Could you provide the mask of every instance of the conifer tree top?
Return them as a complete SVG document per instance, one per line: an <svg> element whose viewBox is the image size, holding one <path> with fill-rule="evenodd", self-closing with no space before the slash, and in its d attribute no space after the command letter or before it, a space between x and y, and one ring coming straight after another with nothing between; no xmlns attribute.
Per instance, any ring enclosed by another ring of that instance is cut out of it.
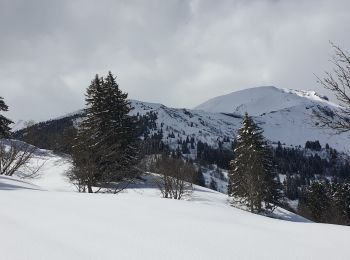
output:
<svg viewBox="0 0 350 260"><path fill-rule="evenodd" d="M8 111L8 107L5 103L2 96L1 98L0 96L0 111Z"/></svg>
<svg viewBox="0 0 350 260"><path fill-rule="evenodd" d="M13 123L13 122L4 116L0 114L0 138L4 137L8 137L10 134L10 129L12 129L8 126ZM2 97L0 97L0 112L3 111L5 112L8 111L8 107L5 103Z"/></svg>

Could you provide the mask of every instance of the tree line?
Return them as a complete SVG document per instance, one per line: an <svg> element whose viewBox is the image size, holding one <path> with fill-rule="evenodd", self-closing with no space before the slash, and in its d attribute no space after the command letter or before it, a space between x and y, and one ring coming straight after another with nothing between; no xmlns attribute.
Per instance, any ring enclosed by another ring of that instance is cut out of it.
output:
<svg viewBox="0 0 350 260"><path fill-rule="evenodd" d="M308 218L318 222L330 223L335 224L350 225L350 183L336 183L325 180L323 181L313 181L310 185L302 187L302 189L299 200L298 209L298 213Z"/></svg>

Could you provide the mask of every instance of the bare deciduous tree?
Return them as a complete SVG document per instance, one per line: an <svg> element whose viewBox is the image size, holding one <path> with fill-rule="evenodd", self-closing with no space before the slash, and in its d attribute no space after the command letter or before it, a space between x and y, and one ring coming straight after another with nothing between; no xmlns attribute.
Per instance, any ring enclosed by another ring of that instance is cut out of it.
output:
<svg viewBox="0 0 350 260"><path fill-rule="evenodd" d="M180 200L186 195L192 194L193 188L193 180L195 173L195 167L191 164L186 162L181 159L172 158L165 155L161 155L155 159L151 166L151 170L156 173L159 174L160 178L156 179L156 183L160 190L164 198L176 199Z"/></svg>
<svg viewBox="0 0 350 260"><path fill-rule="evenodd" d="M13 176L11 175L21 170L27 173L22 177L34 177L40 170L44 163L41 164L34 167L28 162L33 158L37 148L23 142L12 140L4 139L0 139L0 175Z"/></svg>
<svg viewBox="0 0 350 260"><path fill-rule="evenodd" d="M331 61L334 66L333 72L327 72L324 78L317 77L318 79L318 83L325 88L333 92L339 102L341 106L338 110L331 110L327 107L318 106L318 109L314 109L313 113L317 121L323 127L324 127L336 130L338 133L350 131L350 54L344 51L338 46L332 43L331 44L334 50L334 54Z"/></svg>

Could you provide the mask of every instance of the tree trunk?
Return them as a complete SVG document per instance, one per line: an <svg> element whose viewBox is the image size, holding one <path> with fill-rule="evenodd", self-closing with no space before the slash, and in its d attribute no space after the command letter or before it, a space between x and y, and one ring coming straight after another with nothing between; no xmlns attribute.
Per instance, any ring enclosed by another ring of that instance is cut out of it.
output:
<svg viewBox="0 0 350 260"><path fill-rule="evenodd" d="M86 185L88 186L88 193L93 193L92 186L90 184Z"/></svg>

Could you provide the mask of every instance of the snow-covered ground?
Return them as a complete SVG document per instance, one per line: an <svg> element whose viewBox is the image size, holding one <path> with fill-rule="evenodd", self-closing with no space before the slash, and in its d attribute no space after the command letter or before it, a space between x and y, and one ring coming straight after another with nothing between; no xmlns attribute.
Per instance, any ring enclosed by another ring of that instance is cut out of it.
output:
<svg viewBox="0 0 350 260"><path fill-rule="evenodd" d="M159 198L159 192L151 185L141 181L119 195L106 194L78 194L68 182L63 173L69 168L69 163L49 153L43 160L47 162L36 179L22 180L15 177L0 177L0 231L1 259L153 259L294 259L349 259L350 251L348 244L350 233L350 227L312 223L298 216L281 209L277 210L275 215L286 220L269 218L249 213L229 206L225 195L205 188L196 187L191 199L180 201Z"/></svg>

